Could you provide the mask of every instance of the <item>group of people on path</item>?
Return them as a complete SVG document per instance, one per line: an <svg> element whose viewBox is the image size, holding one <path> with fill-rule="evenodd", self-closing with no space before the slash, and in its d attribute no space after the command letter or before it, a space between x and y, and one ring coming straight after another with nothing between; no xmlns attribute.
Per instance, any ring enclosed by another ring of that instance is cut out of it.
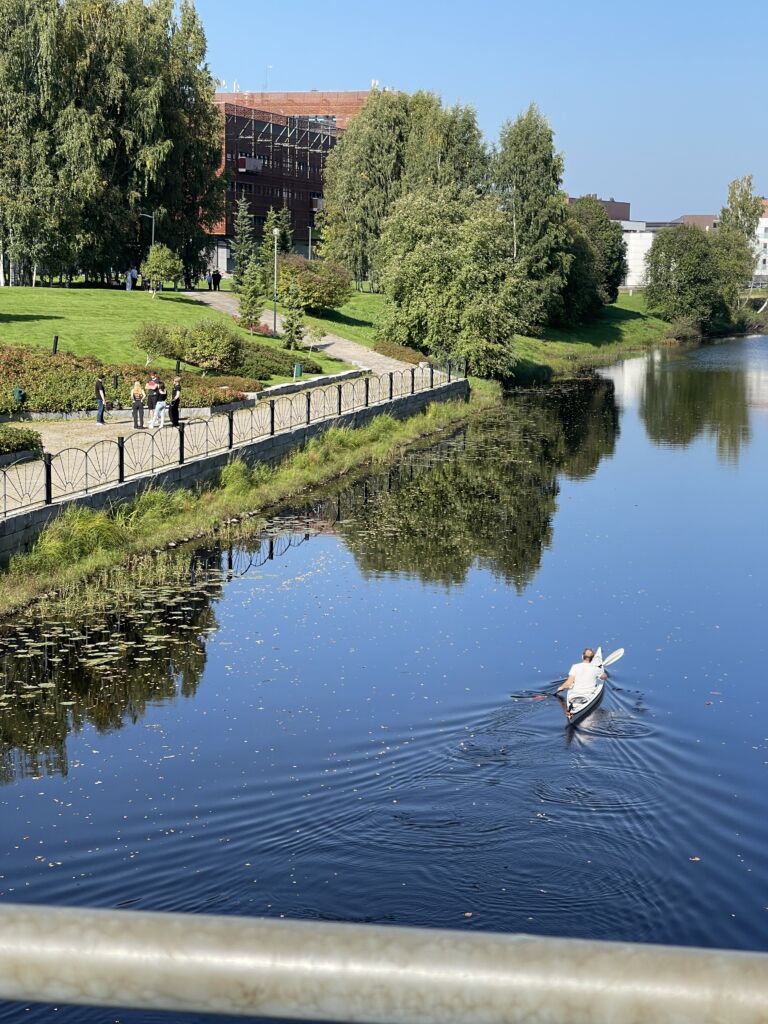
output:
<svg viewBox="0 0 768 1024"><path fill-rule="evenodd" d="M171 391L170 404L168 400L168 388L157 372L152 372L144 387L139 380L135 381L131 390L131 405L134 429L144 429L144 418L145 400L147 411L152 413L149 428L165 427L166 410L169 412L171 425L178 427L181 396L181 380L179 376L174 377ZM97 378L95 395L97 406L96 423L103 426L106 407L106 395L103 377Z"/></svg>
<svg viewBox="0 0 768 1024"><path fill-rule="evenodd" d="M212 271L209 269L206 275L206 281L208 286L208 290L219 291L220 289L220 284L222 277L221 273L216 269Z"/></svg>

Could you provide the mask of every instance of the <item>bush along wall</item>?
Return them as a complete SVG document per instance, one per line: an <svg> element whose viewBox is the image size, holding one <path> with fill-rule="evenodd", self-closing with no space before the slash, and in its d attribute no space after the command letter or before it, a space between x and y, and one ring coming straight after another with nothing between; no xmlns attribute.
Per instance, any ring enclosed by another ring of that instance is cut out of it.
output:
<svg viewBox="0 0 768 1024"><path fill-rule="evenodd" d="M37 458L42 457L43 451L42 439L39 433L31 429L14 427L3 424L0 427L0 456L23 451L32 451Z"/></svg>
<svg viewBox="0 0 768 1024"><path fill-rule="evenodd" d="M130 390L135 380L145 383L152 368L135 364L105 364L92 357L79 357L64 353L53 356L42 350L2 345L0 349L0 414L11 414L26 411L45 413L66 413L95 409L95 386L98 376L102 375L108 400L117 400L126 408L130 403ZM242 398L245 391L261 390L261 380L248 377L238 378L235 386L232 377L222 380L214 375L203 377L189 372L182 375L182 402L184 406L201 407L223 404ZM157 369L169 387L174 375L172 369ZM112 380L117 374L118 388L116 394Z"/></svg>

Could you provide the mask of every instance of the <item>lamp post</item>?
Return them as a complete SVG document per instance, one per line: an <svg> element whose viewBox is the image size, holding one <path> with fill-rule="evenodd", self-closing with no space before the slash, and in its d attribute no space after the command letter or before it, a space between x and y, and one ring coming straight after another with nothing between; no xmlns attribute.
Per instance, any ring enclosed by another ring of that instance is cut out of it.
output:
<svg viewBox="0 0 768 1024"><path fill-rule="evenodd" d="M274 268L273 291L273 336L277 336L277 300L278 296L277 285L278 259L278 242L280 234L280 230L276 227L273 228L274 248Z"/></svg>
<svg viewBox="0 0 768 1024"><path fill-rule="evenodd" d="M140 213L140 217L143 217L151 220L152 224L151 235L151 245L154 246L155 242L155 215L154 211L150 214L144 213Z"/></svg>

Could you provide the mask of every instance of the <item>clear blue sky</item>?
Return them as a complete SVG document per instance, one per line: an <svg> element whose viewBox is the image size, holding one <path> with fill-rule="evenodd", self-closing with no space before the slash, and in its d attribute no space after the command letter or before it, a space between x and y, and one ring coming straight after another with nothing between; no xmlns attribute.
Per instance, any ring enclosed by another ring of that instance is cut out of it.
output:
<svg viewBox="0 0 768 1024"><path fill-rule="evenodd" d="M768 54L765 4L756 0L698 3L687 0L652 0L634 5L584 0L547 0L522 4L512 0L384 0L378 4L357 0L288 0L279 4L258 0L196 0L208 37L210 66L215 75L244 89L263 89L266 77L271 90L368 89L372 79L401 90L434 90L447 103L464 102L474 107L488 141L496 140L501 124L535 101L550 120L566 165L564 186L572 195L590 192L631 202L633 218L654 219L720 211L730 179L752 172L758 193L768 196Z"/></svg>

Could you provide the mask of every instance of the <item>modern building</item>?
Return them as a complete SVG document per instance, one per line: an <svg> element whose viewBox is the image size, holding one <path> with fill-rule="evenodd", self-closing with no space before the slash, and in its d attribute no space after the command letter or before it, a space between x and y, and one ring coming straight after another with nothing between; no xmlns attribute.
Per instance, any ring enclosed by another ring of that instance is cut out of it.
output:
<svg viewBox="0 0 768 1024"><path fill-rule="evenodd" d="M323 204L323 177L326 159L349 121L361 108L368 93L363 92L250 93L216 93L215 101L223 116L224 126L222 169L227 178L226 214L214 231L216 245L214 264L222 271L232 270L231 246L236 202L243 197L248 200L256 237L260 238L269 209L287 207L290 211L296 249L307 253L311 251L316 214Z"/></svg>

